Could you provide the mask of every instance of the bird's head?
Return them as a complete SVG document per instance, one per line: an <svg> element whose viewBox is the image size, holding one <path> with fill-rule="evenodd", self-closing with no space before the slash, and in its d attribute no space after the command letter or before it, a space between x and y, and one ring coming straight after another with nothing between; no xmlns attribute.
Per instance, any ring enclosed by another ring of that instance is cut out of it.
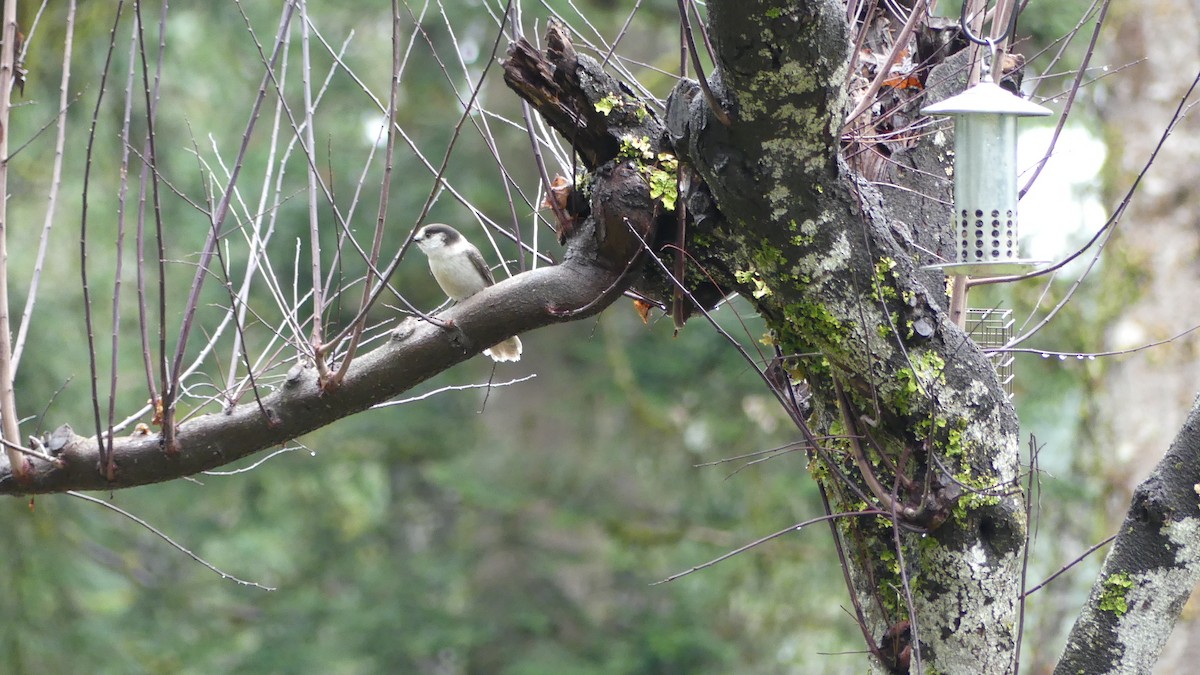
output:
<svg viewBox="0 0 1200 675"><path fill-rule="evenodd" d="M429 254L440 249L451 247L463 239L461 234L453 228L444 224L431 224L423 227L414 236L413 240L424 253Z"/></svg>

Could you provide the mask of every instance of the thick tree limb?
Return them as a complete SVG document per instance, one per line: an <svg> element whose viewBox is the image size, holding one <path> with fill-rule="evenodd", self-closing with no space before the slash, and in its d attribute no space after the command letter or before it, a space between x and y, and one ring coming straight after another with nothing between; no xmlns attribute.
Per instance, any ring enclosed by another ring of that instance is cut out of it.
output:
<svg viewBox="0 0 1200 675"><path fill-rule="evenodd" d="M33 460L33 471L26 481L17 482L8 463L0 464L0 494L25 494L122 488L174 479L218 467L267 448L281 444L398 395L509 336L535 328L595 314L619 297L613 286L618 276L602 268L569 260L561 265L530 271L501 282L443 313L440 318L454 323L454 330L409 318L385 344L355 360L338 390L324 395L318 386L315 370L305 368L261 401L272 419L265 418L256 402L243 404L226 413L208 414L181 424L177 431L178 454L167 454L161 447L159 434L118 438L112 444L117 466L115 481L105 481L98 470L99 450L95 438L72 437L57 457L64 465L59 469L42 460ZM556 312L585 307L590 308L567 318Z"/></svg>
<svg viewBox="0 0 1200 675"><path fill-rule="evenodd" d="M1200 580L1200 398L1196 399L1184 424L1169 449L1149 477L1136 488L1127 516L1070 636L1055 673L1061 675L1080 673L1151 673L1184 606Z"/></svg>

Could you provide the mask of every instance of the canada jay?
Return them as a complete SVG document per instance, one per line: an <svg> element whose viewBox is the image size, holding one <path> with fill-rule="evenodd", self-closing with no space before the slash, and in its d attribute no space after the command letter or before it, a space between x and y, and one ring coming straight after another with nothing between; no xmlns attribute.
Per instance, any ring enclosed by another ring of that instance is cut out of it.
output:
<svg viewBox="0 0 1200 675"><path fill-rule="evenodd" d="M427 255L431 272L442 290L455 302L460 302L495 283L491 273L479 250L456 230L446 224L430 224L420 229L413 239L420 249ZM514 336L483 351L496 362L519 361L522 351L520 339Z"/></svg>

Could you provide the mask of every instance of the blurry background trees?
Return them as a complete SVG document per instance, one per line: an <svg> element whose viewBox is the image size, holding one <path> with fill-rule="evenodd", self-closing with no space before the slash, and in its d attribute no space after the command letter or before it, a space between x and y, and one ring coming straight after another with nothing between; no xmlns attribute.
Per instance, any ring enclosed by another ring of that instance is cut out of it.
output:
<svg viewBox="0 0 1200 675"><path fill-rule="evenodd" d="M792 535L669 585L647 584L821 512L800 453L788 453L729 475L746 461L696 466L797 441L794 429L754 374L700 321L673 338L669 320L646 325L621 305L598 319L527 335L525 359L496 373L497 382L536 372L538 378L505 388L455 391L357 416L303 439L303 446L241 474L207 476L100 496L149 521L228 573L280 589L272 593L222 580L125 518L64 495L3 503L0 656L15 673L70 672L84 662L97 672L756 673L860 671L863 657L829 653L862 648L824 531ZM186 2L170 9L157 134L160 171L173 190L198 197L213 189L204 172L233 157L261 71L261 59L236 6ZM1112 530L1093 509L1115 477L1095 475L1112 440L1080 433L1069 413L1109 376L1103 366L1033 359L1019 364L1018 406L1027 431L1049 441L1047 457L1066 455L1044 484L1059 505L1041 512L1043 528L1072 523L1070 551L1053 537L1035 548L1034 582ZM499 6L454 2L413 7L402 23L413 38L398 117L435 166L450 141L452 120L490 57ZM35 25L33 4L20 9L29 42L25 99L13 113L9 253L18 280L31 275L53 157L53 133L37 133L55 118L66 6L55 2ZM79 279L74 264L49 264L16 384L31 427L48 431L64 421L91 419L87 352L81 341ZM76 257L84 149L116 9L108 3L83 3L77 14L64 182L50 260ZM88 259L102 309L111 286L117 174L131 23L128 14L117 29L112 80L101 106L89 206L96 253ZM351 78L332 77L317 114L315 163L340 197L355 191L367 150L378 141L382 115ZM342 58L385 103L391 62L390 7L321 1L308 3L314 26L336 51L351 36ZM1115 194L1144 155L1132 138L1155 138L1166 118L1138 110L1125 120L1122 87L1149 85L1141 69L1085 89L1100 134L1128 150L1106 175ZM665 96L677 62L678 22L674 3L655 1L641 6L618 53L652 91ZM1134 296L1122 280L1144 274L1120 245L1102 272L1107 295L1085 295L1037 344L1067 351L1098 351L1100 326L1121 309L1103 301ZM480 133L468 124L446 175L479 208L497 221L513 219L499 170ZM306 260L307 210L302 191L291 185L278 206L274 259L286 288L309 286ZM1027 648L1039 664L1052 663L1062 643L1050 637L1081 602L1092 575L1051 587L1063 600L1034 597ZM390 199L394 221L408 223L426 198L433 177L411 151L399 149ZM171 227L172 265L190 269L207 232L208 221L180 199L166 198L162 218ZM1032 3L1021 24L1036 37L1020 50L1030 56L1071 28L1088 3ZM611 40L625 23L629 6L557 3L525 10L543 16L554 10L580 29ZM1161 31L1163 39L1125 40L1099 58L1114 67L1141 57L1152 44L1197 44L1162 28L1138 28L1140 18L1163 16L1123 1L1120 33ZM499 132L505 121L475 117L491 124L507 171L537 183L524 134ZM419 257L400 268L394 283L427 310L442 299ZM762 336L761 323L735 301L716 313L725 328L748 344ZM489 110L519 120L519 105L493 67L480 94ZM426 384L424 390L486 381L491 365L478 358ZM278 7L246 2L249 24L265 45L278 24ZM428 219L472 226L470 211L443 194ZM378 194L378 164L363 189L357 227L368 234ZM124 408L137 408L147 396L137 371L118 381ZM271 148L256 138L245 165L261 176ZM1035 304L1037 290L988 291L1020 307ZM1184 214L1189 194L1167 186L1154 192L1172 197L1164 212ZM312 70L319 81L334 63L326 49L314 49ZM138 342L126 338L122 360L140 361ZM1165 440L1138 444L1138 452L1157 458ZM398 247L407 225L390 229L385 246ZM214 284L205 302L227 305L228 296ZM158 8L146 8L146 30L156 35ZM306 163L298 152L288 167L301 181ZM1181 416L1186 400L1155 403ZM397 310L380 307L372 320L392 321ZM1043 84L1045 96L1065 88L1062 80ZM1165 103L1183 93L1166 83ZM12 288L16 307L28 288ZM348 322L355 306L333 313ZM288 77L301 77L296 56ZM1163 421L1165 439L1178 425Z"/></svg>

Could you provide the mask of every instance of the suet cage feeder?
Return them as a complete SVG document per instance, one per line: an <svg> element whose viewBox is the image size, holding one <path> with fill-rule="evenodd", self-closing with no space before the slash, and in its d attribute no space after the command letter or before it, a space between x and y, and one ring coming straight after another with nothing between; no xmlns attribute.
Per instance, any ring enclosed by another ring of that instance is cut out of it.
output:
<svg viewBox="0 0 1200 675"><path fill-rule="evenodd" d="M932 266L953 275L986 278L1018 274L1043 263L1021 259L1018 246L1017 141L1017 117L1050 116L1051 110L1023 99L1002 88L985 75L983 80L962 93L924 108L922 114L954 117L955 134L953 223L956 237L955 262Z"/></svg>
<svg viewBox="0 0 1200 675"><path fill-rule="evenodd" d="M1002 351L1013 338L1014 326L1013 311L1009 309L993 308L971 308L967 310L966 331L981 348L985 350L998 375L1001 385L1009 398L1013 399L1013 385L1015 378L1015 359L1013 351Z"/></svg>

